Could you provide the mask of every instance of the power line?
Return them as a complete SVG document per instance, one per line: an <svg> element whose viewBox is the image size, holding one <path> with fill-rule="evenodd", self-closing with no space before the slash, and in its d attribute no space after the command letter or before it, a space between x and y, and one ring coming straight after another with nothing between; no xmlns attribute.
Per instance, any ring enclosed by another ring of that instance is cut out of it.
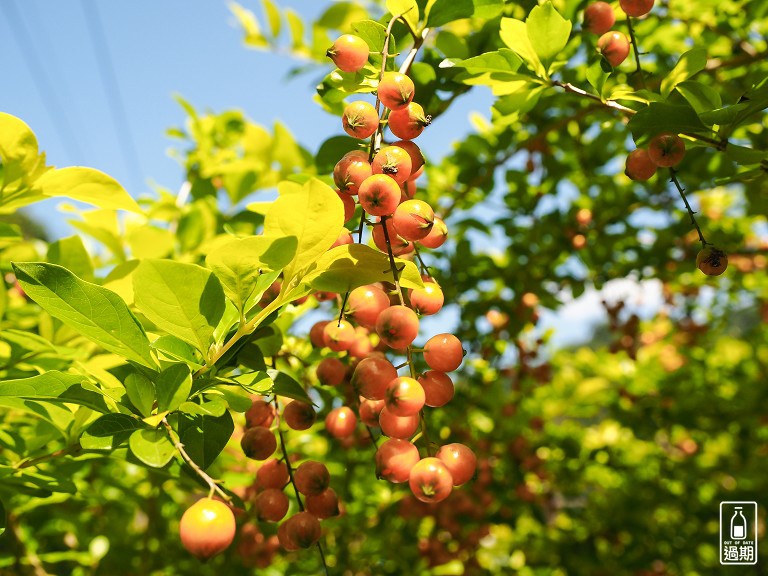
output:
<svg viewBox="0 0 768 576"><path fill-rule="evenodd" d="M94 46L94 50L97 63L107 97L107 103L110 110L118 137L117 139L123 155L126 168L130 174L131 181L136 185L138 190L143 172L129 123L117 77L110 56L107 37L104 31L98 12L97 2L89 2L82 0L86 21Z"/></svg>
<svg viewBox="0 0 768 576"><path fill-rule="evenodd" d="M61 105L57 96L58 92L48 76L42 61L35 48L36 45L16 5L15 0L6 0L0 4L7 12L9 26L32 77L41 99L62 142L71 164L81 163L83 157L80 147L65 110Z"/></svg>

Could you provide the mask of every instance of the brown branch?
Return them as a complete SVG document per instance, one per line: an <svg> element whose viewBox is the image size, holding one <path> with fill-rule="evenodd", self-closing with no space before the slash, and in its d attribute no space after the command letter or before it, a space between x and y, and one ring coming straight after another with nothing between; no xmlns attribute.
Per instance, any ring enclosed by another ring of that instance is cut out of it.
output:
<svg viewBox="0 0 768 576"><path fill-rule="evenodd" d="M179 438L165 417L162 422L172 443L183 459L193 470L210 488L209 498L213 496L214 492L218 493L225 501L230 502L231 498L219 487L217 482L212 478L189 456Z"/></svg>

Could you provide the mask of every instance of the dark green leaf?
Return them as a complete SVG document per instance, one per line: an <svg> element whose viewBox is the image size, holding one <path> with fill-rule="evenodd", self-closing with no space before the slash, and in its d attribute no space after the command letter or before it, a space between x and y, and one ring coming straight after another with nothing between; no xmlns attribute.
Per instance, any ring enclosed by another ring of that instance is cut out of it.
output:
<svg viewBox="0 0 768 576"><path fill-rule="evenodd" d="M114 413L101 416L88 427L88 433L93 436L101 437L112 436L128 432L132 432L143 427L141 421L133 417L123 414Z"/></svg>
<svg viewBox="0 0 768 576"><path fill-rule="evenodd" d="M192 460L202 468L207 469L213 462L226 445L234 431L234 423L230 414L226 412L218 417L202 415L179 414L178 433L181 441Z"/></svg>
<svg viewBox="0 0 768 576"><path fill-rule="evenodd" d="M277 395L286 397L312 404L311 400L302 386L293 378L285 373L274 370L267 370L274 383L273 393Z"/></svg>
<svg viewBox="0 0 768 576"><path fill-rule="evenodd" d="M475 7L472 0L433 0L428 3L425 11L426 23L426 27L439 27L458 19L471 17L475 11Z"/></svg>
<svg viewBox="0 0 768 576"><path fill-rule="evenodd" d="M663 103L651 103L632 117L628 124L636 144L641 145L647 139L663 132L681 133L692 132L708 132L706 128L692 107L685 105L674 105Z"/></svg>

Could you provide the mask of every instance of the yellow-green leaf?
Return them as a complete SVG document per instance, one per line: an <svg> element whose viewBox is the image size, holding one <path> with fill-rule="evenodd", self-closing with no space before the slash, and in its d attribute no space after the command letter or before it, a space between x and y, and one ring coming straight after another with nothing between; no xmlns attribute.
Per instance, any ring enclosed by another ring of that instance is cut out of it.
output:
<svg viewBox="0 0 768 576"><path fill-rule="evenodd" d="M116 180L110 176L96 169L84 167L68 167L48 171L35 181L33 191L47 197L65 197L97 206L102 208L116 210L124 210L141 213L141 208Z"/></svg>

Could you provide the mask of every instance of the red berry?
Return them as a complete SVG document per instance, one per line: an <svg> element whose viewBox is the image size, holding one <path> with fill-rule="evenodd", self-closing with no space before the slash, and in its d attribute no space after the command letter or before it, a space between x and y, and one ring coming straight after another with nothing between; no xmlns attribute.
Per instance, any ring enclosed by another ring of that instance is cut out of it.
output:
<svg viewBox="0 0 768 576"><path fill-rule="evenodd" d="M437 458L433 457L427 457L415 464L411 470L409 477L409 483L411 490L416 497L423 502L432 503L440 502L449 496L453 488L453 480L450 472L443 462Z"/></svg>
<svg viewBox="0 0 768 576"><path fill-rule="evenodd" d="M348 34L344 34L337 39L327 51L326 55L331 58L335 65L341 70L345 72L357 72L367 63L369 54L369 48L366 42L361 38L357 36Z"/></svg>
<svg viewBox="0 0 768 576"><path fill-rule="evenodd" d="M455 392L453 383L450 377L445 373L431 370L426 372L418 379L425 393L425 405L432 407L440 407L448 403L453 397Z"/></svg>
<svg viewBox="0 0 768 576"><path fill-rule="evenodd" d="M183 545L190 553L202 560L206 560L223 551L230 545L235 536L236 526L234 515L230 507L220 501L209 498L202 498L186 510L182 516L179 527L180 538Z"/></svg>
<svg viewBox="0 0 768 576"><path fill-rule="evenodd" d="M383 400L385 397L386 389L390 382L397 378L397 372L392 363L383 356L371 356L360 361L357 365L351 379L353 388L361 395L366 398L373 400Z"/></svg>
<svg viewBox="0 0 768 576"><path fill-rule="evenodd" d="M321 535L321 528L318 518L309 512L300 512L287 519L284 524L286 525L285 532L288 541L299 548L306 549L315 544L319 539Z"/></svg>
<svg viewBox="0 0 768 576"><path fill-rule="evenodd" d="M679 136L669 133L664 133L656 136L649 142L648 149L648 154L651 161L659 167L673 167L680 163L685 154L685 143Z"/></svg>
<svg viewBox="0 0 768 576"><path fill-rule="evenodd" d="M418 381L409 377L398 377L388 384L385 395L385 400L386 406L391 413L403 417L418 414L425 402L425 395L424 390Z"/></svg>
<svg viewBox="0 0 768 576"><path fill-rule="evenodd" d="M404 417L398 416L390 412L385 406L382 410L379 416L379 424L384 435L394 438L405 439L410 438L416 431L420 424L420 419L419 414Z"/></svg>
<svg viewBox="0 0 768 576"><path fill-rule="evenodd" d="M406 107L412 100L415 90L413 82L408 76L398 72L391 71L384 73L378 86L377 94L382 104L391 110L397 110Z"/></svg>
<svg viewBox="0 0 768 576"><path fill-rule="evenodd" d="M388 117L388 125L393 135L402 140L411 140L417 137L423 132L424 128L431 123L431 116L425 115L423 108L415 102L412 102L404 108L393 110Z"/></svg>
<svg viewBox="0 0 768 576"><path fill-rule="evenodd" d="M289 482L289 476L286 464L274 458L270 458L263 463L256 473L256 486L260 489L266 489L270 488L281 489Z"/></svg>
<svg viewBox="0 0 768 576"><path fill-rule="evenodd" d="M256 460L265 460L271 456L275 451L277 447L277 443L275 435L272 431L265 427L261 426L255 426L246 430L241 439L241 447L246 457Z"/></svg>
<svg viewBox="0 0 768 576"><path fill-rule="evenodd" d="M424 282L424 288L416 288L411 290L409 294L409 301L412 308L419 314L423 316L435 314L440 311L444 303L444 296L442 290L438 284L434 282Z"/></svg>
<svg viewBox="0 0 768 576"><path fill-rule="evenodd" d="M340 514L338 497L332 488L328 488L319 494L307 496L305 502L307 511L320 519L323 519L337 516Z"/></svg>
<svg viewBox="0 0 768 576"><path fill-rule="evenodd" d="M322 463L315 461L306 461L299 466L294 472L294 483L297 489L301 494L308 495L316 495L321 493L328 488L330 481L330 475L326 466Z"/></svg>
<svg viewBox="0 0 768 576"><path fill-rule="evenodd" d="M615 16L612 6L606 2L598 1L587 6L584 12L584 28L594 34L601 35L611 30L615 22Z"/></svg>
<svg viewBox="0 0 768 576"><path fill-rule="evenodd" d="M332 351L344 351L349 349L352 345L356 337L354 327L346 320L333 321L326 325L324 329L325 343Z"/></svg>
<svg viewBox="0 0 768 576"><path fill-rule="evenodd" d="M336 357L326 357L317 365L316 374L320 384L327 386L338 386L343 382L346 376L347 366Z"/></svg>
<svg viewBox="0 0 768 576"><path fill-rule="evenodd" d="M619 4L621 8L628 16L639 17L643 16L649 13L653 7L654 3L654 0L620 0Z"/></svg>
<svg viewBox="0 0 768 576"><path fill-rule="evenodd" d="M253 401L251 406L245 414L246 426L248 428L259 426L269 427L273 422L276 415L276 411L274 405L261 399L257 399Z"/></svg>
<svg viewBox="0 0 768 576"><path fill-rule="evenodd" d="M343 406L330 411L326 417L325 422L326 430L334 437L338 439L350 436L353 433L357 423L357 418L352 410L349 407Z"/></svg>
<svg viewBox="0 0 768 576"><path fill-rule="evenodd" d="M341 192L351 195L356 195L362 182L372 174L372 169L368 159L368 155L362 151L356 150L344 155L337 163L334 168L333 173L334 182Z"/></svg>
<svg viewBox="0 0 768 576"><path fill-rule="evenodd" d="M435 216L432 228L427 236L417 241L424 247L433 249L438 248L446 241L448 233L447 227L444 221L439 217Z"/></svg>
<svg viewBox="0 0 768 576"><path fill-rule="evenodd" d="M398 206L401 196L401 191L397 182L389 176L384 174L373 174L365 179L360 185L358 191L358 200L360 204L367 213L376 216L387 216L392 214Z"/></svg>
<svg viewBox="0 0 768 576"><path fill-rule="evenodd" d="M376 326L377 333L383 342L391 348L399 350L407 348L415 339L418 334L419 326L419 321L418 317L414 311L406 306L396 305L385 309L379 316Z"/></svg>
<svg viewBox="0 0 768 576"><path fill-rule="evenodd" d="M390 438L378 448L375 456L376 466L376 473L379 478L383 478L394 483L402 483L408 481L411 469L420 459L418 450L414 444L406 440L395 438Z"/></svg>
<svg viewBox="0 0 768 576"><path fill-rule="evenodd" d="M272 522L279 522L286 514L289 507L289 499L281 489L270 488L265 490L257 495L255 501L255 506L257 517L261 520Z"/></svg>
<svg viewBox="0 0 768 576"><path fill-rule="evenodd" d="M477 459L473 451L464 444L456 443L441 446L437 453L436 457L442 461L450 472L453 479L453 485L458 486L464 484L474 476L477 464Z"/></svg>
<svg viewBox="0 0 768 576"><path fill-rule="evenodd" d="M657 166L651 159L646 149L639 148L629 153L626 160L625 173L630 179L637 181L646 181L652 177L656 172Z"/></svg>
<svg viewBox="0 0 768 576"><path fill-rule="evenodd" d="M361 325L370 328L375 327L376 321L380 313L390 305L389 297L382 289L375 285L368 285L355 288L351 291L347 300L347 310L345 315Z"/></svg>
<svg viewBox="0 0 768 576"><path fill-rule="evenodd" d="M316 412L310 404L294 400L285 406L283 413L283 419L290 428L294 430L305 430L310 428L314 423L316 419Z"/></svg>
<svg viewBox="0 0 768 576"><path fill-rule="evenodd" d="M414 241L420 240L426 237L433 227L435 218L434 213L430 205L421 200L415 199L410 199L401 203L396 209L392 217L395 228L400 236L407 240Z"/></svg>
<svg viewBox="0 0 768 576"><path fill-rule="evenodd" d="M385 174L389 176L399 184L403 184L410 176L412 168L412 162L409 153L404 149L397 146L385 146L378 151L371 162L373 174Z"/></svg>
<svg viewBox="0 0 768 576"><path fill-rule="evenodd" d="M424 347L424 359L429 367L439 372L450 372L457 369L462 362L464 353L461 342L458 338L451 334L445 333L434 336L428 340Z"/></svg>
<svg viewBox="0 0 768 576"><path fill-rule="evenodd" d="M342 117L342 121L343 127L346 133L355 138L364 139L368 138L374 134L378 128L379 124L379 117L374 106L367 102L363 101L354 101L345 107Z"/></svg>
<svg viewBox="0 0 768 576"><path fill-rule="evenodd" d="M605 32L598 40L597 45L599 51L608 62L614 68L620 65L628 56L630 49L630 43L628 38L623 33L616 31Z"/></svg>

